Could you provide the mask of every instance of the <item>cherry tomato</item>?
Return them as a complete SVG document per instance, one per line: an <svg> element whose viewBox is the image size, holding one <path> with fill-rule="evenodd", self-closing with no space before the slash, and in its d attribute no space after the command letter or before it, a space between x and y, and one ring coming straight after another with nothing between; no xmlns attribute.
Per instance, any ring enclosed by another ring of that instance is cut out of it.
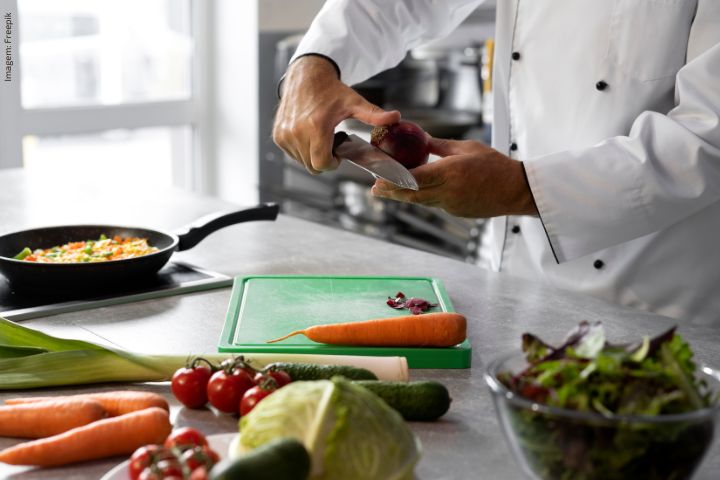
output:
<svg viewBox="0 0 720 480"><path fill-rule="evenodd" d="M137 478L139 480L162 480L162 476L157 472L154 471L151 467L147 467L141 472Z"/></svg>
<svg viewBox="0 0 720 480"><path fill-rule="evenodd" d="M204 446L208 445L206 437L196 429L186 427L185 427L172 431L165 441L164 446L167 448L172 448L174 447L182 450L196 446Z"/></svg>
<svg viewBox="0 0 720 480"><path fill-rule="evenodd" d="M208 470L204 465L192 470L189 480L207 480L208 478Z"/></svg>
<svg viewBox="0 0 720 480"><path fill-rule="evenodd" d="M248 414L255 406L258 403L264 398L273 392L275 389L270 389L264 388L260 386L255 386L247 391L243 396L240 405L240 412L241 416Z"/></svg>
<svg viewBox="0 0 720 480"><path fill-rule="evenodd" d="M177 460L164 460L156 464L148 467L143 470L138 477L138 480L183 480L182 467L178 464Z"/></svg>
<svg viewBox="0 0 720 480"><path fill-rule="evenodd" d="M238 414L240 401L245 392L250 389L255 385L250 375L244 369L232 369L230 374L225 370L221 370L214 373L210 379L207 388L207 392L210 404L222 412Z"/></svg>
<svg viewBox="0 0 720 480"><path fill-rule="evenodd" d="M160 460L165 459L172 458L173 456L172 452L160 445L147 445L137 449L130 458L128 467L131 480L136 480L145 469Z"/></svg>
<svg viewBox="0 0 720 480"><path fill-rule="evenodd" d="M189 471L193 472L199 467L205 467L209 471L220 459L217 453L206 445L207 446L197 446L182 453L181 462L188 467Z"/></svg>
<svg viewBox="0 0 720 480"><path fill-rule="evenodd" d="M173 394L182 404L189 408L201 408L208 402L207 389L207 384L213 372L207 366L191 366L178 369L172 377L171 388Z"/></svg>
<svg viewBox="0 0 720 480"><path fill-rule="evenodd" d="M156 465L156 471L160 474L161 478L166 480L172 478L176 478L183 479L184 476L182 466L177 459L160 460Z"/></svg>
<svg viewBox="0 0 720 480"><path fill-rule="evenodd" d="M282 370L272 370L265 372L258 372L254 378L254 382L259 386L265 378L269 377L273 379L277 385L278 388L282 387L292 382L290 375L286 372Z"/></svg>
<svg viewBox="0 0 720 480"><path fill-rule="evenodd" d="M255 369L248 367L238 367L237 370L241 370L248 374L248 376L252 379L254 378L257 372Z"/></svg>

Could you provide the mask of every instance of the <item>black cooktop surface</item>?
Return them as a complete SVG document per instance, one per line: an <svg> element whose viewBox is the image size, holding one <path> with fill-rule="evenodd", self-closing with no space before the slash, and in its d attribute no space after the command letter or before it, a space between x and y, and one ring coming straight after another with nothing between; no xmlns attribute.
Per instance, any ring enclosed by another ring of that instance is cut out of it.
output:
<svg viewBox="0 0 720 480"><path fill-rule="evenodd" d="M192 265L180 262L171 262L158 272L157 275L139 284L135 282L131 285L115 288L110 292L100 294L83 290L81 285L75 292L53 292L31 293L14 291L4 277L0 276L0 316L14 321L44 316L143 300L228 286L232 285L232 278L222 274L202 269Z"/></svg>

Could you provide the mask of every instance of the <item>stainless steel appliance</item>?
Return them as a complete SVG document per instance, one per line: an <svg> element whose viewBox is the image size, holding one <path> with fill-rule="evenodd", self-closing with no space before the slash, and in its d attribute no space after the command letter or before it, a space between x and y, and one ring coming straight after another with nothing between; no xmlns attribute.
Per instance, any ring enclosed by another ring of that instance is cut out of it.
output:
<svg viewBox="0 0 720 480"><path fill-rule="evenodd" d="M266 143L261 161L261 201L278 201L284 213L472 263L476 262L477 249L483 222L454 217L441 210L375 198L368 192L374 178L352 166L343 164L335 171L316 176L309 175L298 163L286 156L273 145L268 145L272 126L271 122L260 129ZM400 109L404 118L416 122L433 136L447 138L482 138L482 108L480 66L480 45L471 44L458 48L425 48L413 50L397 67L381 73L353 87L365 98L383 107ZM273 82L260 81L274 86L284 71L302 36L294 35L279 39L276 44ZM348 120L339 127L368 140L370 128L359 122ZM271 102L269 97L260 102Z"/></svg>

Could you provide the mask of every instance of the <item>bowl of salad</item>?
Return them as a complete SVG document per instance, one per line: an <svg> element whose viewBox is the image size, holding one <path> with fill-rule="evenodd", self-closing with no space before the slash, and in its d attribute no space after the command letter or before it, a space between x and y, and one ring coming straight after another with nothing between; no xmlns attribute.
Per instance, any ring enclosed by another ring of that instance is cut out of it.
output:
<svg viewBox="0 0 720 480"><path fill-rule="evenodd" d="M522 353L505 355L487 364L485 375L504 434L514 455L527 475L539 479L607 480L624 479L685 479L691 477L711 445L720 419L720 372L707 366L695 365L691 348L673 328L653 338L645 337L633 344L612 344L607 342L602 324L582 322L568 334L560 346L552 346L529 332L522 336Z"/></svg>

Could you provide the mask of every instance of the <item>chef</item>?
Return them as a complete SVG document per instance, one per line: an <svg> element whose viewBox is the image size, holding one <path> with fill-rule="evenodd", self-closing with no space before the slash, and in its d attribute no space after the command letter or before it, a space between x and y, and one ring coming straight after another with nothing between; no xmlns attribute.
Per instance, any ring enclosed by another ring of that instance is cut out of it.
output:
<svg viewBox="0 0 720 480"><path fill-rule="evenodd" d="M482 249L492 269L675 318L683 322L720 326L720 0L497 0L492 148L474 141L432 141L433 152L442 158L413 170L421 189L415 193L378 180L371 191L376 196L442 208L461 217L489 218ZM276 143L314 174L336 168L338 161L331 155L332 131L341 120L351 117L374 126L398 122L401 112L385 111L363 99L349 87L399 63L409 49L448 34L482 2L465 0L328 0L318 14L291 61L280 90L281 96L273 132Z"/></svg>

